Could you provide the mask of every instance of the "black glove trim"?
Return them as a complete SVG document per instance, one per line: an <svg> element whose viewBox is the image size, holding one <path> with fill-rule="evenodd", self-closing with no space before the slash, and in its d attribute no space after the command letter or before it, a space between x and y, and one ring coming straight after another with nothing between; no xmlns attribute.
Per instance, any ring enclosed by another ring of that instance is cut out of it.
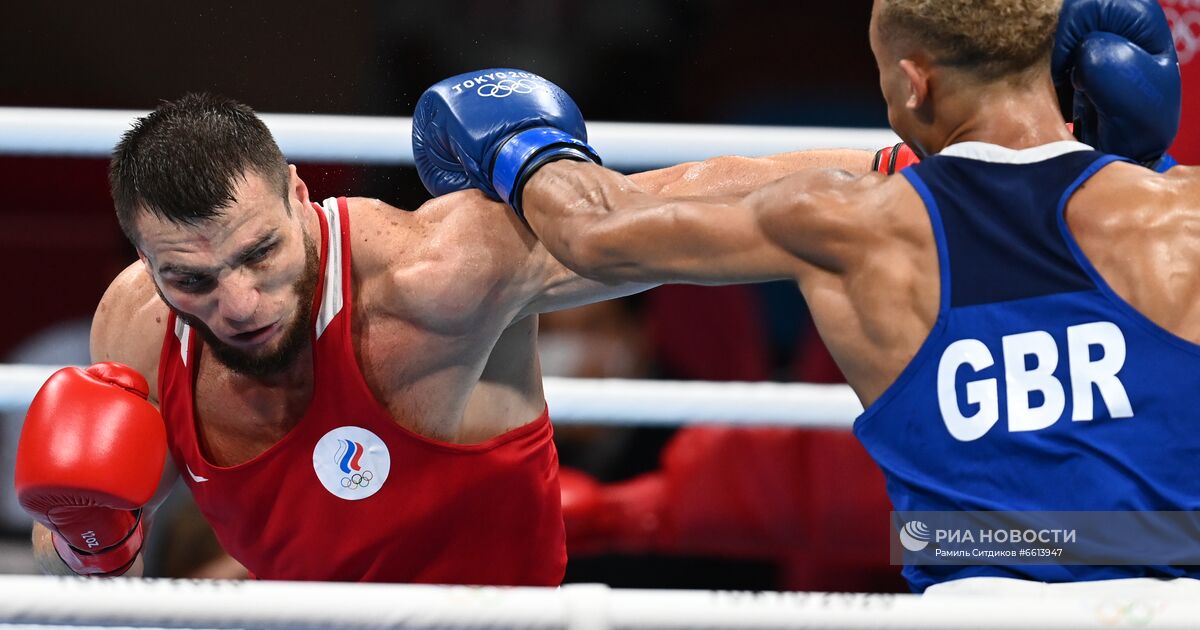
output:
<svg viewBox="0 0 1200 630"><path fill-rule="evenodd" d="M600 164L599 156L585 152L577 145L567 144L549 145L529 159L522 168L515 183L510 204L519 218L525 220L521 199L524 185L536 171L545 165L558 160L568 160Z"/></svg>

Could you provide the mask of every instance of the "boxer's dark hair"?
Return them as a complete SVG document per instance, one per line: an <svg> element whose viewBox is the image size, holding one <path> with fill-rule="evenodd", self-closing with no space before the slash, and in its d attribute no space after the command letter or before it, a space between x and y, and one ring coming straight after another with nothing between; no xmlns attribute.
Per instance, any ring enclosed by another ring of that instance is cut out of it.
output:
<svg viewBox="0 0 1200 630"><path fill-rule="evenodd" d="M935 63L964 70L964 75L975 80L986 82L1026 75L1028 70L1042 66L1049 71L1049 59L1055 36L1062 0L886 0L882 6L878 22L879 33L901 58L909 53L905 48L919 47L931 55Z"/></svg>
<svg viewBox="0 0 1200 630"><path fill-rule="evenodd" d="M176 224L195 225L219 214L235 202L234 189L247 171L258 173L277 189L287 205L289 177L287 163L268 129L251 108L228 98L207 94L187 94L178 100L163 103L151 113L136 120L114 149L109 168L110 189L121 228L134 245L139 242L135 222L138 212L149 212Z"/></svg>

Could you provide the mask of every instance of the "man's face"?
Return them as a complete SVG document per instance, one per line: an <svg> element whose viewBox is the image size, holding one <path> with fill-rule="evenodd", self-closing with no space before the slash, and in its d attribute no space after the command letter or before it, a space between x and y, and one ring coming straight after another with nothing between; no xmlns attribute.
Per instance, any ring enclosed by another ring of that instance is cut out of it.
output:
<svg viewBox="0 0 1200 630"><path fill-rule="evenodd" d="M143 211L137 221L141 255L162 298L175 313L199 332L220 362L239 372L259 378L286 369L309 343L311 332L311 307L318 276L319 256L315 240L304 227L307 200L296 194L304 185L290 185L289 200L282 199L276 186L258 174L250 171L235 187L235 203L216 216L192 226L175 224ZM300 182L292 172L293 183Z"/></svg>

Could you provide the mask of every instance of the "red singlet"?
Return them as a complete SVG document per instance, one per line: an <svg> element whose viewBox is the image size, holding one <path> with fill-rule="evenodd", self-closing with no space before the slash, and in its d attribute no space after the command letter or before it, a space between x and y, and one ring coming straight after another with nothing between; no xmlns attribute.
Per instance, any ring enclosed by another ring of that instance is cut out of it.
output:
<svg viewBox="0 0 1200 630"><path fill-rule="evenodd" d="M199 449L192 403L195 367L201 342L188 325L170 315L160 362L159 395L173 460L225 550L261 579L520 585L558 585L565 571L566 555L558 479L558 460L548 416L480 444L458 445L427 439L401 427L373 397L359 370L352 345L350 232L346 200L340 197L313 206L321 219L321 278L314 301L314 395L305 414L283 439L250 461L231 467L213 466Z"/></svg>

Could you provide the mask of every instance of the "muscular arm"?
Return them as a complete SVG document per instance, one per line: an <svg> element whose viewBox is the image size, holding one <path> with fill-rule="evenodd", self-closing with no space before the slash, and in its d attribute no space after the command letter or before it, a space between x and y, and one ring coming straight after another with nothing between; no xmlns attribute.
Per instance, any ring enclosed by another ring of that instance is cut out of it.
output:
<svg viewBox="0 0 1200 630"><path fill-rule="evenodd" d="M869 173L873 154L865 151L845 150L808 150L757 158L727 156L630 175L629 180L646 192L668 197L715 197L740 198L770 183L803 170L818 168L835 168L858 174ZM536 240L519 222L508 218L530 253L528 261L539 270L534 276L532 291L534 297L521 311L517 318L540 312L554 311L636 293L650 288L667 279L628 277L604 277L579 273L562 262L549 247L553 245Z"/></svg>
<svg viewBox="0 0 1200 630"><path fill-rule="evenodd" d="M861 234L862 212L847 206L842 196L854 187L854 175L844 170L805 170L792 164L798 172L782 179L769 179L789 168L775 163L739 169L737 163L713 162L675 168L675 180L653 174L629 177L589 164L560 161L538 170L523 191L526 219L552 254L579 274L607 282L661 282L732 283L794 278L805 268L837 267L841 256L855 253L841 246L846 238ZM847 151L844 163L864 173L869 166L869 154Z"/></svg>
<svg viewBox="0 0 1200 630"><path fill-rule="evenodd" d="M706 197L669 196L648 191L629 178L590 163L560 161L543 166L523 188L523 205L530 224L552 253L579 274L605 281L649 282L736 283L780 279L795 279L808 302L820 333L865 406L875 399L907 364L937 318L939 286L923 279L937 276L937 254L928 217L915 190L904 179L872 173L857 176L844 170L806 169L745 193Z"/></svg>
<svg viewBox="0 0 1200 630"><path fill-rule="evenodd" d="M112 283L100 302L93 320L91 334L91 358L93 362L112 361L125 364L138 370L151 386L150 400L156 407L158 355L165 332L167 309L158 297L150 280L139 262L125 269ZM32 538L35 559L43 573L54 575L75 575L62 561L54 548L50 531L40 524L35 523ZM153 511L166 497L177 475L169 456L156 495L142 513L148 527ZM125 575L133 577L142 575L143 563L140 557Z"/></svg>

